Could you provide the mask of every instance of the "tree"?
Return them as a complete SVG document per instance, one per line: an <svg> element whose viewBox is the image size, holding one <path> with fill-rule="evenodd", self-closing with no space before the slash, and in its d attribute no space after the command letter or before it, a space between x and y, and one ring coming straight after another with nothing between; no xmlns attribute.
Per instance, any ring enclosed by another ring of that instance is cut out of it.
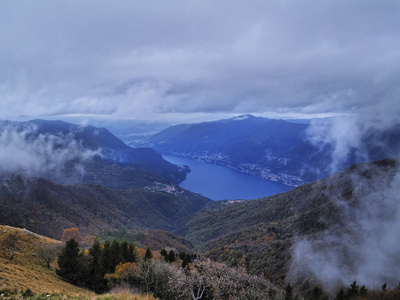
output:
<svg viewBox="0 0 400 300"><path fill-rule="evenodd" d="M52 261L56 259L59 253L60 246L59 245L51 244L45 244L41 243L37 245L36 249L36 253L37 257L41 259L45 262L48 269L50 269L50 265Z"/></svg>
<svg viewBox="0 0 400 300"><path fill-rule="evenodd" d="M381 290L384 292L388 291L387 290L387 283L385 283L381 286Z"/></svg>
<svg viewBox="0 0 400 300"><path fill-rule="evenodd" d="M121 285L124 283L131 283L135 282L135 278L139 275L139 271L135 263L132 263L129 262L125 263L120 263L115 267L115 271L114 273L106 274L105 278L108 282L109 287L114 287L117 285Z"/></svg>
<svg viewBox="0 0 400 300"><path fill-rule="evenodd" d="M181 267L184 269L189 269L189 264L191 261L189 253L188 255L185 255L182 262Z"/></svg>
<svg viewBox="0 0 400 300"><path fill-rule="evenodd" d="M75 241L79 242L78 243L82 241L83 239L80 233L77 228L68 228L70 229L65 229L62 236L61 240L64 242L68 241L72 238L76 240Z"/></svg>
<svg viewBox="0 0 400 300"><path fill-rule="evenodd" d="M164 247L160 252L161 255L166 259L167 259L168 254L166 250L165 249Z"/></svg>
<svg viewBox="0 0 400 300"><path fill-rule="evenodd" d="M328 300L328 296L325 293L323 289L319 286L315 286L312 290L307 293L307 299L310 300Z"/></svg>
<svg viewBox="0 0 400 300"><path fill-rule="evenodd" d="M269 296L266 293L270 287L267 281L255 276L251 276L246 272L244 268L228 268L225 264L214 262L208 259L204 260L197 259L193 263L191 269L185 272L185 275L175 288L183 291L181 296L185 297L189 294L192 300L207 299L265 299Z"/></svg>
<svg viewBox="0 0 400 300"><path fill-rule="evenodd" d="M111 245L109 241L106 241L103 248L100 259L100 265L101 263L103 270L104 268L104 273L111 273L114 271L114 267L116 266L112 266L111 253Z"/></svg>
<svg viewBox="0 0 400 300"><path fill-rule="evenodd" d="M341 288L337 293L335 298L333 299L338 300L345 300L347 298L346 295L346 294L343 288Z"/></svg>
<svg viewBox="0 0 400 300"><path fill-rule="evenodd" d="M287 286L285 288L285 300L292 300L293 298L293 289L290 283L290 281Z"/></svg>
<svg viewBox="0 0 400 300"><path fill-rule="evenodd" d="M128 247L128 256L126 258L126 262L137 263L138 261L138 254L136 246L132 243L130 243Z"/></svg>
<svg viewBox="0 0 400 300"><path fill-rule="evenodd" d="M87 265L83 255L79 248L79 243L73 238L67 241L58 259L59 269L56 270L57 275L62 277L69 282L76 285L82 286L85 284L87 277Z"/></svg>
<svg viewBox="0 0 400 300"><path fill-rule="evenodd" d="M151 248L147 247L146 252L144 258L145 262L146 261L150 260L154 258L153 254L150 249Z"/></svg>
<svg viewBox="0 0 400 300"><path fill-rule="evenodd" d="M111 245L110 248L110 262L111 270L107 273L113 272L118 264L124 260L123 256L122 255L122 250L120 245L118 241L116 240L114 240Z"/></svg>
<svg viewBox="0 0 400 300"><path fill-rule="evenodd" d="M92 246L89 250L89 265L88 263L89 271L89 276L88 284L95 292L99 293L104 291L106 287L106 282L104 279L105 271L101 263L102 250L102 246L100 240L96 238Z"/></svg>
<svg viewBox="0 0 400 300"><path fill-rule="evenodd" d="M143 290L147 293L152 293L155 298L159 298L165 300L173 300L180 299L181 290L180 286L176 287L176 283L182 281L182 277L185 276L181 270L170 264L164 261L160 260L149 260L143 262L140 267L139 276Z"/></svg>
<svg viewBox="0 0 400 300"><path fill-rule="evenodd" d="M175 254L173 250L170 250L169 254L168 255L168 261L171 262L175 262L176 260L176 258Z"/></svg>
<svg viewBox="0 0 400 300"><path fill-rule="evenodd" d="M10 261L13 260L18 241L19 241L20 235L19 231L15 230L13 230L6 233L1 237L0 242L0 248L2 248L4 252L4 253L9 252L10 255L9 258Z"/></svg>
<svg viewBox="0 0 400 300"><path fill-rule="evenodd" d="M355 279L352 284L351 284L349 289L347 291L347 295L349 298L358 296L359 294L359 285L357 285L357 281Z"/></svg>

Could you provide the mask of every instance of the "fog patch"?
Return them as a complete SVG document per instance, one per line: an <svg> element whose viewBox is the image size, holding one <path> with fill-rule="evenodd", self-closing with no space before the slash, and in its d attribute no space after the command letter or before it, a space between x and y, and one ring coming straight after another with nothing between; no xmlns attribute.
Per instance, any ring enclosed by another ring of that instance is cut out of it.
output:
<svg viewBox="0 0 400 300"><path fill-rule="evenodd" d="M389 288L397 286L400 280L400 270L397 265L400 260L400 241L399 237L400 223L400 177L397 166L389 169L372 164L359 167L356 173L343 179L351 188L353 194L350 200L340 196L343 188L343 181L334 177L327 183L335 187L337 192L329 196L339 208L340 220L337 224L330 224L328 230L312 235L299 237L293 249L292 256L292 265L287 278L292 280L299 274L305 277L314 277L329 290L333 292L341 285L347 286L355 280L361 285L365 284L369 288L379 288L384 283L388 283Z"/></svg>
<svg viewBox="0 0 400 300"><path fill-rule="evenodd" d="M75 174L82 175L85 173L83 162L100 154L100 150L89 150L82 145L82 141L76 140L73 133L63 134L58 134L38 133L37 128L34 124L29 123L19 126L7 125L0 128L0 172L3 176L10 174L20 174L29 177L45 177L49 178L61 176L65 176L66 169Z"/></svg>

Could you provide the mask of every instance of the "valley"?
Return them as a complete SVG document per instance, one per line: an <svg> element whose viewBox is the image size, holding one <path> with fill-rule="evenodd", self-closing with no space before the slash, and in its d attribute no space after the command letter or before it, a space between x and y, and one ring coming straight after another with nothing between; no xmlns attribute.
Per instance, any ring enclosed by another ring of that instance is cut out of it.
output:
<svg viewBox="0 0 400 300"><path fill-rule="evenodd" d="M185 177L190 175L190 167L184 165L185 158L164 156L149 148L130 148L106 130L90 126L82 128L65 122L36 120L27 123L3 122L0 139L4 147L18 153L27 152L25 161L3 161L0 190L0 224L21 228L51 238L60 239L65 229L76 228L85 236L99 236L102 240L119 238L150 249L156 253L165 248L181 252L200 254L202 258L225 264L229 268L243 268L249 273L268 281L278 293L284 294L283 288L291 283L295 292L302 296L309 295L314 288L320 288L328 295L332 296L341 288L355 280L369 287L378 282L386 283L392 290L397 284L397 272L390 267L400 257L395 244L400 210L396 190L399 185L399 158L393 158L356 164L314 182L292 188L281 184L275 192L271 184L256 197L234 197L241 188L257 191L244 181L246 174L238 173L238 181L207 167L195 180L207 177L217 185L232 191L234 196L208 198L183 186ZM206 157L196 159L216 163ZM365 251L373 246L376 251ZM228 186L221 184L226 179Z"/></svg>

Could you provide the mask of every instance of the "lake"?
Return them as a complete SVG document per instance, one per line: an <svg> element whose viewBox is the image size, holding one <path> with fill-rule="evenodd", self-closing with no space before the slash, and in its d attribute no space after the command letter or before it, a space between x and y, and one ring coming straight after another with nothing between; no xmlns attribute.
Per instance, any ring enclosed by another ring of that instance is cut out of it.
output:
<svg viewBox="0 0 400 300"><path fill-rule="evenodd" d="M242 199L246 200L260 198L288 191L293 188L289 186L250 175L225 167L197 161L189 158L169 155L163 155L164 159L174 164L181 165L185 165L189 166L191 170L186 179L179 184L180 187L202 195L213 200L223 200L227 199L231 200Z"/></svg>

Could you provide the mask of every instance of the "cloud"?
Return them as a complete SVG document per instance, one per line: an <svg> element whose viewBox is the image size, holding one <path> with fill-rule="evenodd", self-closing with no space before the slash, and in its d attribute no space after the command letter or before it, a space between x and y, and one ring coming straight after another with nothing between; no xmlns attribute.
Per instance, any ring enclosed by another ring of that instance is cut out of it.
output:
<svg viewBox="0 0 400 300"><path fill-rule="evenodd" d="M400 42L399 21L400 4L394 1L300 1L266 1L256 0L246 3L239 1L151 1L88 1L48 1L17 3L3 0L0 9L0 62L2 69L0 76L0 118L48 116L70 114L106 115L115 118L141 118L184 113L260 113L272 111L284 113L364 113L365 108L377 108L393 115L399 112L398 104L400 69L400 54L397 49Z"/></svg>
<svg viewBox="0 0 400 300"><path fill-rule="evenodd" d="M99 151L95 151L84 148L80 141L75 140L72 133L66 135L38 134L37 129L33 124L26 123L23 125L16 126L12 125L5 125L0 128L0 173L3 175L16 174L21 174L30 177L50 177L55 179L59 176L63 176L69 163L73 165L73 172L82 175L84 174L83 162L91 158L95 155L99 155Z"/></svg>
<svg viewBox="0 0 400 300"><path fill-rule="evenodd" d="M353 191L352 200L346 200L339 196L338 186L334 189L338 192L327 195L337 206L340 221L316 236L305 239L300 237L294 246L292 272L306 274L310 273L317 277L324 286L333 292L340 285L347 286L356 279L359 285L365 285L369 288L379 289L382 284L386 282L392 288L398 285L398 280L400 276L400 272L397 267L397 262L400 257L398 234L398 229L400 225L400 202L398 189L400 182L400 175L397 167L394 173L370 166L368 170L364 170L360 166L358 174L353 174L351 178L346 178L346 185L350 185ZM373 180L368 180L363 172L368 172Z"/></svg>

